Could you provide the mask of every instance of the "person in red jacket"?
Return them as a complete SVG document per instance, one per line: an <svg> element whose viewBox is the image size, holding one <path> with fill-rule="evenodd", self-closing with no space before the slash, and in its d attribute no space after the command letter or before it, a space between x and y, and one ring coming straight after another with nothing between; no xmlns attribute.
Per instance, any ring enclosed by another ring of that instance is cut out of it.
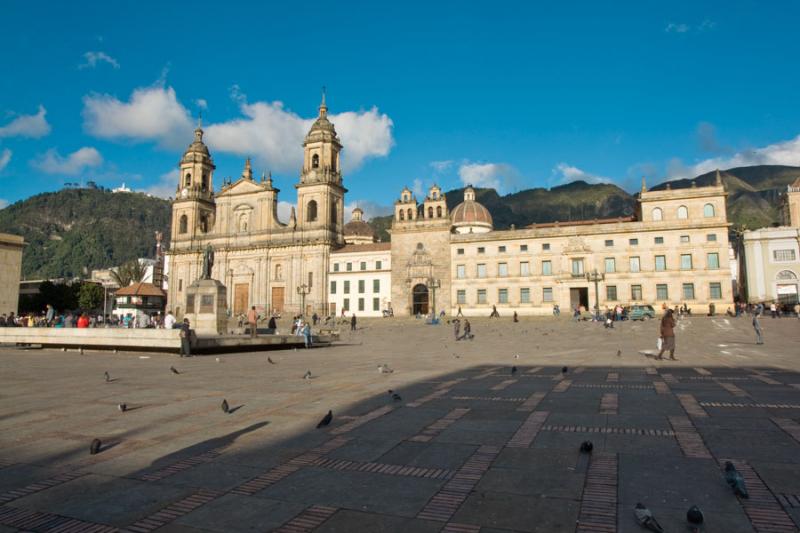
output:
<svg viewBox="0 0 800 533"><path fill-rule="evenodd" d="M77 328L88 328L90 324L89 316L85 313L83 313L79 318L77 321Z"/></svg>

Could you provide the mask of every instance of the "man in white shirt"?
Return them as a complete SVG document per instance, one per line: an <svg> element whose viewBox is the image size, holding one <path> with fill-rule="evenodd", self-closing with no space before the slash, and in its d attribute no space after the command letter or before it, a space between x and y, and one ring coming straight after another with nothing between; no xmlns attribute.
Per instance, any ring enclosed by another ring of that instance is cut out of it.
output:
<svg viewBox="0 0 800 533"><path fill-rule="evenodd" d="M173 329L174 325L176 322L176 320L173 314L172 314L170 310L168 310L166 315L164 319L164 328L167 329Z"/></svg>

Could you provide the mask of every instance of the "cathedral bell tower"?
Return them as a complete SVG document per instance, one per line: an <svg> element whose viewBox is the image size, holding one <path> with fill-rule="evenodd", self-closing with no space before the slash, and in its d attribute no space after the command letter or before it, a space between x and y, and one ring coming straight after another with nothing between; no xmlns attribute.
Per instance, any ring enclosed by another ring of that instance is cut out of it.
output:
<svg viewBox="0 0 800 533"><path fill-rule="evenodd" d="M182 157L179 164L179 180L172 209L172 221L171 242L191 240L200 238L211 231L214 223L215 207L212 178L215 167L207 147L203 141L203 131L200 123L194 132L194 139Z"/></svg>
<svg viewBox="0 0 800 533"><path fill-rule="evenodd" d="M323 239L343 244L344 208L344 195L346 191L342 184L342 176L340 168L340 154L342 146L333 125L327 117L327 108L324 89L318 117L312 125L304 141L304 160L300 180L296 187L298 191L298 229L309 230L322 230L324 234Z"/></svg>

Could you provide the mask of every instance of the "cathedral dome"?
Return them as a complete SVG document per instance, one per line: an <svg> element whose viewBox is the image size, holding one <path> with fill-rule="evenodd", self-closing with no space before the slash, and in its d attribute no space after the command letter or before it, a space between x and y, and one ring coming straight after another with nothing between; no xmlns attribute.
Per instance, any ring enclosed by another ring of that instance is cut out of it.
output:
<svg viewBox="0 0 800 533"><path fill-rule="evenodd" d="M376 235L373 229L367 222L363 220L363 211L357 207L353 211L352 220L343 226L344 239L347 244L362 244L375 242Z"/></svg>
<svg viewBox="0 0 800 533"><path fill-rule="evenodd" d="M194 141L189 146L183 156L183 161L190 160L195 153L210 158L210 153L207 147L203 141L203 130L199 125L194 132Z"/></svg>
<svg viewBox="0 0 800 533"><path fill-rule="evenodd" d="M464 192L464 201L455 207L451 213L451 221L457 233L484 233L493 230L493 223L491 215L487 209L481 204L475 200L475 192L473 188L468 186Z"/></svg>

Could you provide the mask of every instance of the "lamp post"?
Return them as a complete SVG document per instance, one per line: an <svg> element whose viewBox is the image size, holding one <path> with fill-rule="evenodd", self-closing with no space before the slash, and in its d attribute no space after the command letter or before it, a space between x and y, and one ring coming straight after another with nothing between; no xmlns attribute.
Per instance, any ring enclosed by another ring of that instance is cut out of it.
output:
<svg viewBox="0 0 800 533"><path fill-rule="evenodd" d="M587 281L595 283L595 317L599 316L600 309L599 308L599 282L603 281L605 277L603 273L598 272L597 267L591 272L587 273L586 276Z"/></svg>
<svg viewBox="0 0 800 533"><path fill-rule="evenodd" d="M310 293L311 289L307 284L302 284L296 288L297 294L301 296L301 315L305 315L305 300L306 296Z"/></svg>
<svg viewBox="0 0 800 533"><path fill-rule="evenodd" d="M432 317L435 318L436 316L436 305L435 294L437 289L441 287L441 282L439 279L435 279L431 277L427 281L427 286L431 292L431 309Z"/></svg>

